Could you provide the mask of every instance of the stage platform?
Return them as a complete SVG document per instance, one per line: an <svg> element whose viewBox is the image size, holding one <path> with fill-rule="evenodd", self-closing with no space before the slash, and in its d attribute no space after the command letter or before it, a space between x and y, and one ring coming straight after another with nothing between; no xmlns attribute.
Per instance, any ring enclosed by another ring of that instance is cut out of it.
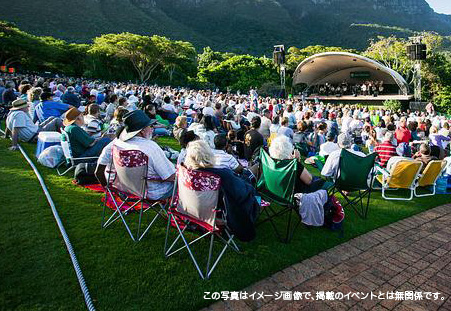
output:
<svg viewBox="0 0 451 311"><path fill-rule="evenodd" d="M360 95L356 97L351 95L339 96L328 96L312 95L306 98L306 100L313 101L317 98L320 101L327 103L333 102L336 103L349 103L356 104L358 103L374 105L381 105L386 100L398 100L402 102L409 102L414 99L414 95L399 95L395 94L391 95L387 94L388 95L380 95L376 97L372 96L366 96ZM301 96L297 96L295 97L301 99Z"/></svg>

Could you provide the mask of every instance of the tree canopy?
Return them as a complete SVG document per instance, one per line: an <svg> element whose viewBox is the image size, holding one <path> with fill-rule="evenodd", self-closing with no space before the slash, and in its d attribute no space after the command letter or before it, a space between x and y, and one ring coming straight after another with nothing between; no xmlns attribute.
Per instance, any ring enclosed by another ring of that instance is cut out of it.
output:
<svg viewBox="0 0 451 311"><path fill-rule="evenodd" d="M15 67L21 71L42 72L47 71L74 76L108 80L129 81L215 88L245 91L252 87L268 89L278 88L279 76L277 69L270 58L216 51L206 46L199 55L190 42L178 41L159 36L145 36L131 33L107 34L94 38L92 44L76 44L53 38L34 36L19 29L13 24L6 22L0 22L0 65ZM409 42L405 39L392 36L378 37L373 40L365 51L359 51L338 47L316 45L303 48L289 47L286 54L287 88L291 85L292 74L300 62L318 53L336 51L356 53L372 58L397 71L405 77L407 81L412 81L413 62L408 59L406 48ZM451 94L451 39L434 33L421 33L428 48L428 56L422 65L423 89L423 98L427 100L435 99L440 109L451 112L450 102Z"/></svg>

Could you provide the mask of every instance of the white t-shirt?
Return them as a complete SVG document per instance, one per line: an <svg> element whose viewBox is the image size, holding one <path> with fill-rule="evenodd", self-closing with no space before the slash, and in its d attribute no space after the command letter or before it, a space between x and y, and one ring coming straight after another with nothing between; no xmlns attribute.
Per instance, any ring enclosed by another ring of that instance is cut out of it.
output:
<svg viewBox="0 0 451 311"><path fill-rule="evenodd" d="M324 156L330 155L333 152L339 149L340 149L337 143L336 143L328 141L320 145L320 148L319 155Z"/></svg>
<svg viewBox="0 0 451 311"><path fill-rule="evenodd" d="M214 109L211 107L205 107L204 109L203 107L202 114L205 115L214 116Z"/></svg>
<svg viewBox="0 0 451 311"><path fill-rule="evenodd" d="M337 150L330 153L321 172L321 175L328 177L335 177L338 169L341 152L341 148ZM367 156L365 154L359 151L356 151L352 149L346 149L349 151L359 156L363 157Z"/></svg>
<svg viewBox="0 0 451 311"><path fill-rule="evenodd" d="M14 128L18 128L19 132L18 137L19 141L27 142L31 140L38 131L39 127L33 123L29 115L23 111L20 110L10 111L6 120L6 127L12 132Z"/></svg>
<svg viewBox="0 0 451 311"><path fill-rule="evenodd" d="M166 180L176 172L175 167L167 158L163 151L154 141L136 136L124 142L122 140L116 139L104 148L98 160L98 164L106 165L108 167L111 162L112 152L113 146L117 146L120 150L140 150L148 156L148 168L147 177L151 179L158 178L162 180ZM147 185L147 198L154 200L159 199L172 188L173 182L165 182L148 180Z"/></svg>
<svg viewBox="0 0 451 311"><path fill-rule="evenodd" d="M163 105L162 108L163 110L175 113L177 113L177 111L174 105L169 103L168 105L167 103Z"/></svg>
<svg viewBox="0 0 451 311"><path fill-rule="evenodd" d="M243 112L245 108L245 107L241 102L240 104L236 104L235 107L236 113L239 114L243 113Z"/></svg>
<svg viewBox="0 0 451 311"><path fill-rule="evenodd" d="M126 107L126 109L130 112L134 111L138 109L135 103L129 103Z"/></svg>
<svg viewBox="0 0 451 311"><path fill-rule="evenodd" d="M261 123L260 127L258 131L266 138L268 138L270 135L270 128L272 123L270 119L264 116L261 119Z"/></svg>
<svg viewBox="0 0 451 311"><path fill-rule="evenodd" d="M344 133L348 132L350 129L350 125L353 120L351 117L345 117L342 119L342 123L341 132Z"/></svg>

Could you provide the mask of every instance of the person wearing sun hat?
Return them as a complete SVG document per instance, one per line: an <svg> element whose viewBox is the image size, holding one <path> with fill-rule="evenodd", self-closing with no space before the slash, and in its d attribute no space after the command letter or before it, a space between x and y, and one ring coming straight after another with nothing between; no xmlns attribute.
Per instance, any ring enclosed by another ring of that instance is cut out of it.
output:
<svg viewBox="0 0 451 311"><path fill-rule="evenodd" d="M113 147L122 150L138 150L147 155L149 159L147 172L149 180L147 183L147 198L151 200L157 200L171 197L175 178L176 169L174 165L169 161L161 148L155 142L151 140L153 132L153 125L157 122L151 119L141 110L136 110L126 114L123 119L124 127L118 133L118 137L109 144L103 151L98 160L97 164L96 175L102 185L106 185L105 170L111 163ZM114 167L110 167L108 171L114 171Z"/></svg>
<svg viewBox="0 0 451 311"><path fill-rule="evenodd" d="M39 125L34 124L28 112L29 104L25 99L17 99L12 102L12 106L6 120L6 127L5 136L7 137L11 136L12 140L12 146L9 150L18 150L18 141L25 142L33 142L37 140L38 133L42 131L59 131L62 125L61 119L57 118L49 118L43 123Z"/></svg>
<svg viewBox="0 0 451 311"><path fill-rule="evenodd" d="M83 115L77 108L73 107L66 112L64 116L63 125L65 126L64 130L68 136L72 152L74 157L92 157L99 156L102 150L106 145L110 143L110 139L106 137L100 137L95 139L82 129L84 122ZM65 135L62 135L62 140L66 139Z"/></svg>

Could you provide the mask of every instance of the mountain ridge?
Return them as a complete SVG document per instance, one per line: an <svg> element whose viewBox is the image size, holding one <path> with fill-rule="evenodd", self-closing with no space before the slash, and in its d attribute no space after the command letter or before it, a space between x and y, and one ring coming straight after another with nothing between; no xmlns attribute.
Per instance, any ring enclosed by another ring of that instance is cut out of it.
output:
<svg viewBox="0 0 451 311"><path fill-rule="evenodd" d="M83 0L62 1L54 0L22 0L0 12L0 19L16 23L23 30L38 35L49 35L72 42L88 42L96 36L107 33L130 32L150 35L154 34L163 35L176 40L190 41L198 48L209 46L216 50L256 54L269 54L274 44L281 44L300 47L316 44L362 49L366 47L369 39L379 35L390 35L389 29L366 29L351 26L357 24L377 24L410 29L414 31L435 31L444 35L451 35L451 15L435 13L425 0L362 0L358 2L347 0Z"/></svg>

